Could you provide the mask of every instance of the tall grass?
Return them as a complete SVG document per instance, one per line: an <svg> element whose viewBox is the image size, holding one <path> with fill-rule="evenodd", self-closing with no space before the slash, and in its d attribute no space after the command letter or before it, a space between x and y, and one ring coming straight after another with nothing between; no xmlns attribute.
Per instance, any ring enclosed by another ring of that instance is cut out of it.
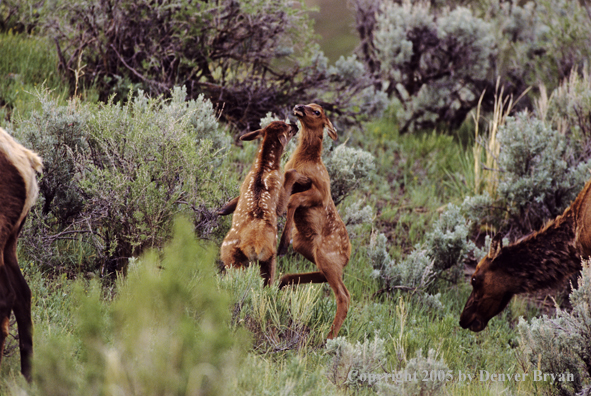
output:
<svg viewBox="0 0 591 396"><path fill-rule="evenodd" d="M64 105L71 92L68 82L62 78L58 69L58 57L50 38L23 34L16 34L11 31L5 33L0 33L0 126L12 118L13 112L18 111L23 117L35 110L39 110L41 106L34 96L35 92L43 87L52 91L54 96ZM89 87L79 87L77 92L84 100L95 102L99 96Z"/></svg>
<svg viewBox="0 0 591 396"><path fill-rule="evenodd" d="M482 102L485 92L482 93L477 106L475 115L473 115L475 126L475 140L473 149L474 157L474 173L475 177L474 186L474 194L479 194L485 190L491 197L495 199L498 182L497 174L498 170L498 159L500 151L500 145L497 139L498 131L505 123L506 119L512 111L515 105L531 88L527 88L514 102L513 95L504 96L504 87L500 87L500 79L497 79L495 90L493 110L490 121L488 119L486 135L479 135L479 125L481 117L481 108ZM484 147L486 155L484 165L482 162L482 150ZM480 173L483 170L488 171L484 174Z"/></svg>

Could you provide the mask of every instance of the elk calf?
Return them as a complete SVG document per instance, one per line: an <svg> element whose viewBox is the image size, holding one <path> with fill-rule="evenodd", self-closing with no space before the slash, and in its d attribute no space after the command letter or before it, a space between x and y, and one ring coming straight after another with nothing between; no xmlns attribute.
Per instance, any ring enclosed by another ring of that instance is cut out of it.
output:
<svg viewBox="0 0 591 396"><path fill-rule="evenodd" d="M494 237L488 254L479 262L471 279L473 290L460 317L460 326L478 332L483 330L491 318L502 312L515 294L537 291L557 286L582 269L581 259L591 256L591 179L572 203L565 211L538 231L531 234L506 247L502 247L502 236L498 234Z"/></svg>
<svg viewBox="0 0 591 396"><path fill-rule="evenodd" d="M27 380L31 382L31 364L33 348L32 337L31 302L31 292L19 267L16 254L18 236L25 218L36 199L38 190L35 174L42 171L42 161L36 154L20 145L4 130L0 127L0 362L2 357L5 341L9 331L9 322L11 311L15 314L19 335L19 345L21 357L21 371Z"/></svg>
<svg viewBox="0 0 591 396"><path fill-rule="evenodd" d="M331 339L336 337L347 315L350 299L349 293L343 282L343 271L349 260L351 252L351 246L346 228L337 211L331 196L329 175L321 158L324 127L326 127L331 138L337 140L336 130L325 114L321 106L314 104L308 105L296 105L293 111L300 121L302 128L297 149L285 166L286 171L296 170L300 175L310 178L310 187L303 192L299 186L295 186L293 195L289 198L286 223L279 247L279 255L285 254L293 231L293 246L294 250L316 265L319 271L308 273L283 275L280 282L280 288L291 284L328 282L336 296L337 310L328 338Z"/></svg>
<svg viewBox="0 0 591 396"><path fill-rule="evenodd" d="M265 128L245 134L239 139L248 141L263 137L262 141L254 163L241 186L240 195L221 208L218 214L225 215L234 212L231 229L224 239L221 248L221 259L226 267L243 267L254 261L259 261L261 274L265 281L265 286L273 283L275 273L276 261L277 217L283 213L293 185L296 181L305 182L295 171L289 172L284 176L280 169L280 160L287 142L297 133L297 127L278 121L274 121Z"/></svg>

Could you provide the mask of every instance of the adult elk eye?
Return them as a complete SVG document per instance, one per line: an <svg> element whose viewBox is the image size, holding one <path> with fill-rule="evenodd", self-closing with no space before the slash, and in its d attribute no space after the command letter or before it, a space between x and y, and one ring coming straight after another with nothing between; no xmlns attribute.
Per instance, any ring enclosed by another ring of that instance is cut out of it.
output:
<svg viewBox="0 0 591 396"><path fill-rule="evenodd" d="M318 116L319 114L320 116L320 111L316 110L315 112L314 110L314 114Z"/></svg>

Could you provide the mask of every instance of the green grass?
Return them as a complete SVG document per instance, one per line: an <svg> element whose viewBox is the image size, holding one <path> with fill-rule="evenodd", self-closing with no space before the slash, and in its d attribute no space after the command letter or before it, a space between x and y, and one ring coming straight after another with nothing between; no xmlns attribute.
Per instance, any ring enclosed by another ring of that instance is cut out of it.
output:
<svg viewBox="0 0 591 396"><path fill-rule="evenodd" d="M14 112L18 111L22 117L34 110L38 110L40 106L34 95L37 90L42 90L42 86L52 91L54 97L59 98L60 102L64 104L70 93L70 86L58 70L58 58L53 44L48 38L9 33L0 33L0 84L0 127L12 118ZM78 92L85 100L96 101L99 96L91 89L84 89L80 87Z"/></svg>

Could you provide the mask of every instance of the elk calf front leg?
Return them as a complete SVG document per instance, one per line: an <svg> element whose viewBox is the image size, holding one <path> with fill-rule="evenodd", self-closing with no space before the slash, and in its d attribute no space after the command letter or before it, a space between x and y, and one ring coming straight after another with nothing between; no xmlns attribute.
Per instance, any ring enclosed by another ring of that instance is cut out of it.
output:
<svg viewBox="0 0 591 396"><path fill-rule="evenodd" d="M221 208L217 211L217 214L223 216L228 215L234 212L237 206L239 199L239 197L235 197L235 198L229 201Z"/></svg>
<svg viewBox="0 0 591 396"><path fill-rule="evenodd" d="M295 212L298 207L307 207L322 204L322 193L313 185L308 190L294 194L290 197L287 209L286 221L278 250L278 256L282 256L286 254L291 238L291 230L293 226Z"/></svg>
<svg viewBox="0 0 591 396"><path fill-rule="evenodd" d="M311 185L311 179L308 177L301 174L294 169L285 172L285 178L282 191L279 196L278 201L276 212L279 217L284 214L294 187L297 183L299 186L300 191L305 191L309 189Z"/></svg>

